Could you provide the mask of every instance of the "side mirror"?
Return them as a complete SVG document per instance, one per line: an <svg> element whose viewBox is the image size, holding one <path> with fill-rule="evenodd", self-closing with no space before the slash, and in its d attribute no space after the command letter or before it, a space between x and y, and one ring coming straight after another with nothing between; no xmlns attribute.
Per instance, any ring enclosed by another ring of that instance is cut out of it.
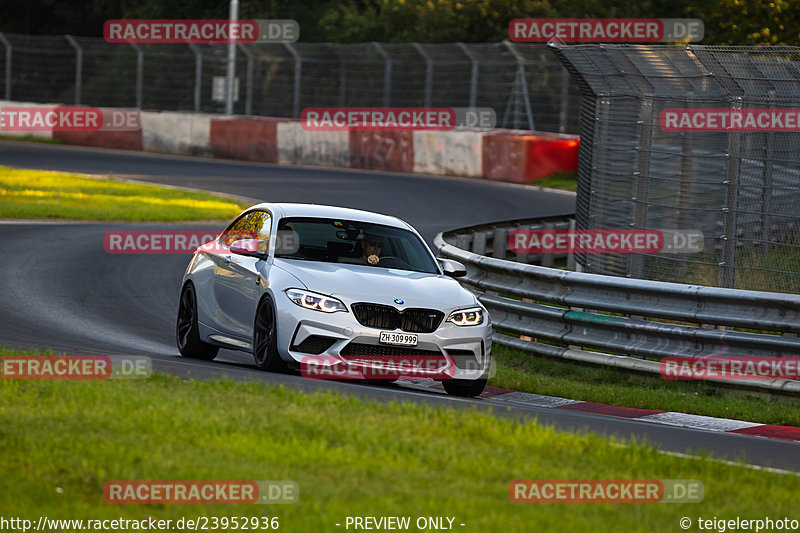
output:
<svg viewBox="0 0 800 533"><path fill-rule="evenodd" d="M467 275L466 267L461 263L453 260L447 259L437 258L438 261L441 267L444 274L454 278L463 277Z"/></svg>
<svg viewBox="0 0 800 533"><path fill-rule="evenodd" d="M241 239L233 242L230 246L230 252L239 255L257 257L262 257L267 254L259 251L260 245L266 241L255 239Z"/></svg>

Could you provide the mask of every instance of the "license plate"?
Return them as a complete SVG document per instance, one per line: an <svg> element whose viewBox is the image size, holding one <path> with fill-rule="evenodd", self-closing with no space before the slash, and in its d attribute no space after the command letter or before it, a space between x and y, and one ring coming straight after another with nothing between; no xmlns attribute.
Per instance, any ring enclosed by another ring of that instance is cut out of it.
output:
<svg viewBox="0 0 800 533"><path fill-rule="evenodd" d="M381 343L394 345L415 346L418 344L418 336L414 334L410 334L389 332L380 332L379 342Z"/></svg>

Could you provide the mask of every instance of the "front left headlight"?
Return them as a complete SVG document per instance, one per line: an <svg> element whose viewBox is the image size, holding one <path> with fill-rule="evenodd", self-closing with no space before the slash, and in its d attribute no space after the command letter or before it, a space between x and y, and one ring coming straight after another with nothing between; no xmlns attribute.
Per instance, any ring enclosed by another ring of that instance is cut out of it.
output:
<svg viewBox="0 0 800 533"><path fill-rule="evenodd" d="M484 320L484 310L479 307L473 307L471 308L458 310L451 313L447 320L448 321L458 326L474 326L482 324Z"/></svg>
<svg viewBox="0 0 800 533"><path fill-rule="evenodd" d="M285 292L287 296L292 302L301 307L327 313L333 313L339 311L348 312L344 303L333 297L305 290L297 289L287 289Z"/></svg>

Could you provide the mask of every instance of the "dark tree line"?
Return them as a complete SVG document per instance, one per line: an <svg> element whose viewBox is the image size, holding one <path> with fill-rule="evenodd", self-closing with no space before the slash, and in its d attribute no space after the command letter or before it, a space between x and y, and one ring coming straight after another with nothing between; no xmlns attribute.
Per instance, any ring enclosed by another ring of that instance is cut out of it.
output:
<svg viewBox="0 0 800 533"><path fill-rule="evenodd" d="M507 37L507 25L510 19L524 17L599 18L622 17L653 18L701 18L705 25L705 44L756 45L800 45L800 2L792 0L642 0L633 3L629 0L240 0L240 18L289 18L297 20L301 27L301 41L316 42L497 42ZM4 0L0 5L0 32L42 35L70 34L84 36L102 36L103 23L108 19L125 18L199 19L204 18L226 19L228 15L228 2L224 0Z"/></svg>

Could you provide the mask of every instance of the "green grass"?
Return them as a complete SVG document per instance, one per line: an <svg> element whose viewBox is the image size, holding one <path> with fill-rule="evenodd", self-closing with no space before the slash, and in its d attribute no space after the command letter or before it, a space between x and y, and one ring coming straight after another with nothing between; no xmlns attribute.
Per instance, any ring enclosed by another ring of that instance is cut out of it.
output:
<svg viewBox="0 0 800 533"><path fill-rule="evenodd" d="M165 222L184 221L228 220L240 213L247 204L229 198L202 192L189 191L153 185L122 182L111 178L94 178L65 173L0 167L0 218L31 219L63 219L140 222L145 221L161 221Z"/></svg>
<svg viewBox="0 0 800 533"><path fill-rule="evenodd" d="M205 516L279 516L282 532L336 531L346 516L454 516L460 531L675 531L682 516L757 517L782 515L796 507L797 478L704 460L669 457L646 445L621 443L596 436L561 433L533 422L524 423L471 410L455 410L403 403L377 404L331 393L305 393L284 388L222 380L199 382L157 376L141 381L0 381L0 473L0 507L21 518L169 518ZM111 505L103 501L103 485L111 480L294 480L300 485L299 503L288 505ZM537 504L509 502L508 487L512 479L698 479L705 484L705 501L692 504Z"/></svg>
<svg viewBox="0 0 800 533"><path fill-rule="evenodd" d="M577 174L574 172L569 173L559 172L550 176L536 180L530 185L541 187L567 190L575 192L577 188Z"/></svg>
<svg viewBox="0 0 800 533"><path fill-rule="evenodd" d="M672 411L770 424L800 426L800 399L791 398L769 401L760 396L748 396L725 389L706 382L670 381L611 368L579 364L575 362L542 357L495 344L492 348L492 354L497 363L497 374L490 381L490 385L514 390L627 407Z"/></svg>

